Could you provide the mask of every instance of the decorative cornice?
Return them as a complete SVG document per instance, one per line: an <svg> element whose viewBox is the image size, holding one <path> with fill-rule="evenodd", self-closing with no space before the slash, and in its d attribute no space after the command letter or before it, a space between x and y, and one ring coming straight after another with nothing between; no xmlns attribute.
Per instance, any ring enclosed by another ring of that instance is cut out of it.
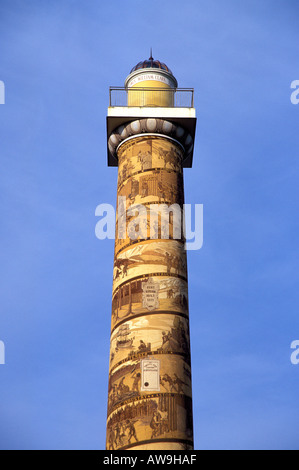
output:
<svg viewBox="0 0 299 470"><path fill-rule="evenodd" d="M120 126L113 131L110 136L108 142L109 151L117 160L117 150L121 143L131 137L140 136L148 134L155 135L162 137L164 136L178 141L184 149L184 160L188 158L190 154L192 154L194 142L192 136L182 127L167 120L154 118L149 118L147 119L139 119Z"/></svg>

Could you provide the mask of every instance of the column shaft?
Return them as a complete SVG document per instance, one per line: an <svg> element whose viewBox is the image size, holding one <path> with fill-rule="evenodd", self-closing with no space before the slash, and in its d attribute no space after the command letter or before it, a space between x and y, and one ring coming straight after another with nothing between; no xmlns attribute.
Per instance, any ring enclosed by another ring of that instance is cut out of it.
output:
<svg viewBox="0 0 299 470"><path fill-rule="evenodd" d="M178 237L178 226L182 228L182 211L184 200L182 164L185 151L178 142L166 136L146 135L131 138L121 143L118 149L118 172L116 234L113 285L107 429L107 449L147 449L180 450L193 448L192 402L188 304L187 263L183 234ZM168 239L164 219L160 218L158 205L174 205L175 212L170 212L169 235ZM131 208L141 203L145 209L134 213ZM125 228L126 235L123 239L117 236Z"/></svg>

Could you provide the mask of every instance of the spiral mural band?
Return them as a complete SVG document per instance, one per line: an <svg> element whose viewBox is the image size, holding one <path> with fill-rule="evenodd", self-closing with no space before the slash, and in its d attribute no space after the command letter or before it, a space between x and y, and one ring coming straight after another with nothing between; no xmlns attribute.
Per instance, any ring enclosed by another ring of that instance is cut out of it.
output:
<svg viewBox="0 0 299 470"><path fill-rule="evenodd" d="M133 318L148 314L150 312L155 314L161 312L177 313L184 317L188 317L188 285L186 280L179 278L175 275L172 276L160 274L155 276L151 275L143 276L124 283L114 290L112 300L112 332L117 325Z"/></svg>

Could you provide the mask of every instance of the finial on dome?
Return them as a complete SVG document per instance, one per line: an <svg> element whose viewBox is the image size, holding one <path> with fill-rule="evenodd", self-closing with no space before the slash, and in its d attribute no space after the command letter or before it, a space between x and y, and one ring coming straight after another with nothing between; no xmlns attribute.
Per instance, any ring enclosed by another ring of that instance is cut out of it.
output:
<svg viewBox="0 0 299 470"><path fill-rule="evenodd" d="M149 60L154 60L152 54L152 46L150 50L150 55Z"/></svg>

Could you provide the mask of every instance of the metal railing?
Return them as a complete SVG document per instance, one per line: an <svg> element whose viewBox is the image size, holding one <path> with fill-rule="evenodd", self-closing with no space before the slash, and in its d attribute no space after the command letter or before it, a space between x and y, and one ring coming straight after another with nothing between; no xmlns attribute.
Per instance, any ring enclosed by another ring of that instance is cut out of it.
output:
<svg viewBox="0 0 299 470"><path fill-rule="evenodd" d="M174 89L168 88L151 88L133 87L129 88L121 87L109 87L109 107L130 107L134 106L141 107L177 107L194 108L194 90L190 88L178 88Z"/></svg>

